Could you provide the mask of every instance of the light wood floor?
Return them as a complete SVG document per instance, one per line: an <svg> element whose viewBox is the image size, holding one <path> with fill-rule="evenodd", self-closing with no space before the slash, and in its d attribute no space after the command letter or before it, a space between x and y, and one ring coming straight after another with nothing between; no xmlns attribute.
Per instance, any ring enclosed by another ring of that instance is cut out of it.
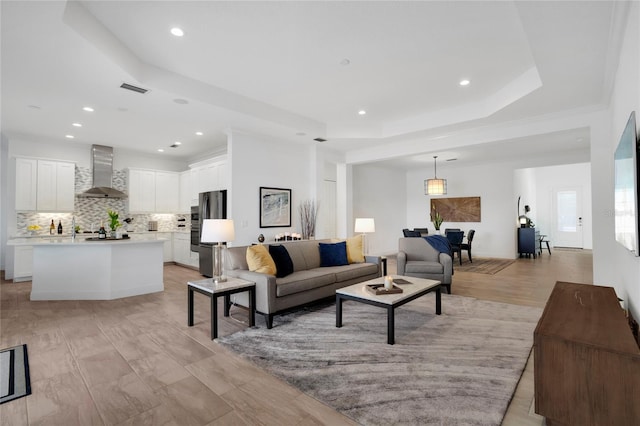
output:
<svg viewBox="0 0 640 426"><path fill-rule="evenodd" d="M30 302L29 295L31 284L1 281L0 347L4 348L25 343L28 347L33 395L0 405L0 425L103 425L350 425L355 423L331 409L228 352L210 339L208 299L196 293L196 323L194 327L186 327L186 281L201 278L196 271L172 265L164 268L165 292L113 301L90 301ZM455 272L453 284L454 294L510 303L543 307L555 282L559 280L588 283L592 281L592 257L590 251L555 249L551 257L547 254L537 259L520 259L495 275ZM544 419L532 413L533 369L531 358L504 420L504 425L542 425ZM220 324L221 336L245 328L246 312L239 308L232 308L232 319L223 319ZM395 273L395 263L391 260L388 273ZM264 319L258 315L258 326L264 326Z"/></svg>

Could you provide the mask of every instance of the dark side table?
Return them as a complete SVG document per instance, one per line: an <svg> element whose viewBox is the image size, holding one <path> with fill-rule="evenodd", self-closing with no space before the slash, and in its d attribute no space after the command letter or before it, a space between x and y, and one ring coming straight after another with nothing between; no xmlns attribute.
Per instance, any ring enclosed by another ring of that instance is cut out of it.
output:
<svg viewBox="0 0 640 426"><path fill-rule="evenodd" d="M213 279L206 279L188 282L188 326L193 326L194 322L194 291L211 298L211 338L212 340L218 337L217 323L218 313L217 298L224 295L224 316L229 317L230 295L242 292L249 292L249 326L255 326L255 301L256 297L255 292L255 283L237 278L228 278L226 282L214 283Z"/></svg>

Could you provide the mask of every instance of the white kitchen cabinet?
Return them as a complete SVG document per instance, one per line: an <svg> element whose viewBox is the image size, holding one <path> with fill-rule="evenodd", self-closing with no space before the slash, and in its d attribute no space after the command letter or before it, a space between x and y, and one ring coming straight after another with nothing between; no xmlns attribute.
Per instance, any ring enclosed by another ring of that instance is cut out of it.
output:
<svg viewBox="0 0 640 426"><path fill-rule="evenodd" d="M33 265L33 246L14 246L14 268L13 281L15 282L31 280Z"/></svg>
<svg viewBox="0 0 640 426"><path fill-rule="evenodd" d="M74 210L75 190L75 164L73 163L44 160L37 160L37 211L54 211L58 212Z"/></svg>
<svg viewBox="0 0 640 426"><path fill-rule="evenodd" d="M180 185L179 190L179 213L190 214L190 208L192 204L192 200L193 194L192 195L191 171L189 170L184 172L180 173L179 178ZM196 196L197 199L197 193Z"/></svg>
<svg viewBox="0 0 640 426"><path fill-rule="evenodd" d="M63 162L48 160L41 160L22 158L16 158L16 211L43 211L70 212L74 210L75 192L75 164L70 162Z"/></svg>
<svg viewBox="0 0 640 426"><path fill-rule="evenodd" d="M163 172L157 171L155 174L155 213L175 213L179 211L180 175L174 172Z"/></svg>
<svg viewBox="0 0 640 426"><path fill-rule="evenodd" d="M33 159L20 158L16 158L16 180L15 203L15 211L35 211L37 208L37 160Z"/></svg>
<svg viewBox="0 0 640 426"><path fill-rule="evenodd" d="M146 170L128 169L128 200L130 213L155 213L156 191L156 175L155 171Z"/></svg>
<svg viewBox="0 0 640 426"><path fill-rule="evenodd" d="M184 265L195 267L199 267L199 259L197 251L194 258L190 249L190 233L179 233L175 232L173 235L173 258L174 262Z"/></svg>
<svg viewBox="0 0 640 426"><path fill-rule="evenodd" d="M210 163L191 167L191 175L193 192L191 198L197 200L198 198L198 193L218 190L227 189L227 166L226 161L217 161Z"/></svg>
<svg viewBox="0 0 640 426"><path fill-rule="evenodd" d="M176 213L179 209L180 175L175 172L156 171L152 170L128 169L129 213Z"/></svg>

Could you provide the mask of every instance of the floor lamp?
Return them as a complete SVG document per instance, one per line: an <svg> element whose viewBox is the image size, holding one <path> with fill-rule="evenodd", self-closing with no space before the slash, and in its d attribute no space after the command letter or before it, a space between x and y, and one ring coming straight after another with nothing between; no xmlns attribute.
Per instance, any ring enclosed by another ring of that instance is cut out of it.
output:
<svg viewBox="0 0 640 426"><path fill-rule="evenodd" d="M366 239L366 233L371 233L375 232L375 224L373 218L356 218L355 221L354 232L362 234L363 248L363 254L368 254L368 243Z"/></svg>
<svg viewBox="0 0 640 426"><path fill-rule="evenodd" d="M203 224L201 242L206 243L215 243L212 250L213 262L213 279L215 283L225 282L227 280L223 275L224 271L223 258L223 242L233 241L235 237L234 225L233 220L227 219L204 219Z"/></svg>

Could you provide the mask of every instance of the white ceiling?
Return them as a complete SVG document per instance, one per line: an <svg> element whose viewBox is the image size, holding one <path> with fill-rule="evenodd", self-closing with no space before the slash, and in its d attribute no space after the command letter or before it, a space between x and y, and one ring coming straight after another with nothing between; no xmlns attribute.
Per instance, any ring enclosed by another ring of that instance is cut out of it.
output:
<svg viewBox="0 0 640 426"><path fill-rule="evenodd" d="M313 145L315 136L327 138L325 145L342 153L374 146L390 146L408 139L431 138L460 129L492 125L605 104L612 75L611 54L617 52L615 18L618 2L572 1L565 2L511 1L342 2L98 1L68 2L59 1L1 2L2 132L10 138L25 135L46 141L68 141L64 135L74 134L73 143L96 143L150 153L164 147L166 156L190 162L226 143L225 130L230 128ZM588 131L578 129L474 147L439 153L470 161L521 154L522 145L541 152L563 151L588 152ZM389 166L406 167L432 162L433 151L388 161ZM143 95L118 88L124 81L150 90ZM178 25L186 32L183 38L173 37L168 30ZM457 84L463 77L472 81L466 88ZM92 114L81 110L86 104L96 109ZM183 142L179 148L168 148L175 141Z"/></svg>

